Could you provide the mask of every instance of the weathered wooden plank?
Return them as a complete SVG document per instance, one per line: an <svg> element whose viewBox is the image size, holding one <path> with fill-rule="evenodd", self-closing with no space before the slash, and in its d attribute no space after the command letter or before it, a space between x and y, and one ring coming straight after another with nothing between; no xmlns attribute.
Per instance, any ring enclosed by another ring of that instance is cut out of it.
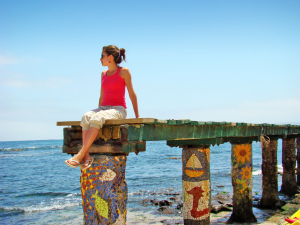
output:
<svg viewBox="0 0 300 225"><path fill-rule="evenodd" d="M249 126L242 123L239 125L235 124L227 125L217 125L217 123L207 122L209 124L201 125L192 125L200 122L194 121L186 124L176 125L177 120L169 120L162 123L158 120L154 120L154 123L130 124L121 125L122 128L116 125L106 125L98 136L105 140L119 138L123 141L149 141L164 140L187 139L199 139L224 138L232 138L237 137L241 138L252 137L259 137L261 134L269 136L277 136L280 138L293 137L291 136L300 137L300 127L293 126L289 127L277 126ZM72 140L76 140L80 139L81 128L78 126L72 126L71 130L65 135L65 141L66 143Z"/></svg>
<svg viewBox="0 0 300 225"><path fill-rule="evenodd" d="M128 118L130 119L110 120L106 120L105 126L106 125L118 125L129 124L150 123L154 123L155 121L155 119L153 118ZM59 121L61 122L57 122L57 126L80 126L80 121Z"/></svg>
<svg viewBox="0 0 300 225"><path fill-rule="evenodd" d="M224 143L223 138L213 138L209 139L193 139L175 140L168 140L166 144L172 147L177 146L192 146L209 145L215 145L215 144L219 145Z"/></svg>
<svg viewBox="0 0 300 225"><path fill-rule="evenodd" d="M125 153L136 152L136 153L147 150L146 149L146 142L142 141L130 142L107 142L107 143L99 141L95 141L93 145L89 148L89 153L105 153L114 154ZM63 153L73 154L77 154L80 150L82 148L82 144L81 141L79 141L73 145L63 145Z"/></svg>
<svg viewBox="0 0 300 225"><path fill-rule="evenodd" d="M239 138L248 137L258 137L262 134L270 136L276 136L281 135L282 137L289 136L293 134L297 134L296 130L300 129L291 127L287 128L283 127L283 128L268 126L269 127L247 126L242 125L238 126L230 126L226 125L222 126L214 125L190 125L192 124L174 125L144 124L144 126L137 127L136 125L127 124L129 125L123 129L127 129L127 135L125 140L130 141L136 141L140 140L147 141L166 140L185 139L204 139L224 137L241 137ZM288 133L288 130L293 133Z"/></svg>
<svg viewBox="0 0 300 225"><path fill-rule="evenodd" d="M168 124L168 120L165 120L155 119L153 124L162 124L160 125Z"/></svg>
<svg viewBox="0 0 300 225"><path fill-rule="evenodd" d="M176 120L176 125L178 125L187 124L191 122L189 119L183 119L181 120Z"/></svg>
<svg viewBox="0 0 300 225"><path fill-rule="evenodd" d="M57 124L57 126L79 126L80 125L80 121L58 121Z"/></svg>
<svg viewBox="0 0 300 225"><path fill-rule="evenodd" d="M176 125L176 120L167 120L169 126L170 125Z"/></svg>
<svg viewBox="0 0 300 225"><path fill-rule="evenodd" d="M191 121L191 125L205 125L205 121Z"/></svg>
<svg viewBox="0 0 300 225"><path fill-rule="evenodd" d="M171 140L167 140L167 145L174 147L175 146L190 146L209 145L218 145L223 144L227 142L238 143L243 143L247 142L258 141L258 137L254 136L255 137L220 137L216 138L200 139L183 139Z"/></svg>

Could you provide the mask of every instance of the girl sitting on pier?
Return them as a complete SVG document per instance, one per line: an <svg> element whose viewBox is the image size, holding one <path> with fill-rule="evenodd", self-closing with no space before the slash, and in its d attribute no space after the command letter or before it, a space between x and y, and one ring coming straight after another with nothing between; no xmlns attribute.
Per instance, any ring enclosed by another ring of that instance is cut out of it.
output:
<svg viewBox="0 0 300 225"><path fill-rule="evenodd" d="M101 90L98 108L88 112L83 115L80 126L82 127L82 149L72 158L64 162L69 166L75 168L80 166L84 170L90 167L93 163L93 159L89 154L89 148L93 143L103 125L107 119L125 119L127 115L125 97L125 86L126 86L132 103L136 118L139 118L138 106L136 93L134 91L130 72L128 68L117 66L124 60L125 62L125 48L120 49L112 44L108 46L104 46L100 59L102 66L107 66L109 70L104 70L101 75Z"/></svg>

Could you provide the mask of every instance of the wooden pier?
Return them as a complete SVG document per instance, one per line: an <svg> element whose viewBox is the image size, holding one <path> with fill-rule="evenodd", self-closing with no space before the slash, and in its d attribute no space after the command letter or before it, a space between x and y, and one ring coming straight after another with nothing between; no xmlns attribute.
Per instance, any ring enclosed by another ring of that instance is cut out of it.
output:
<svg viewBox="0 0 300 225"><path fill-rule="evenodd" d="M210 183L210 145L218 145L228 142L232 143L231 153L233 196L233 211L228 223L239 222L255 223L256 219L252 211L252 141L262 141L262 165L263 181L261 206L267 208L273 208L279 200L278 194L277 161L277 139L283 139L282 159L283 169L281 192L291 196L298 192L298 187L300 174L299 167L296 175L295 170L296 160L300 163L300 155L295 153L297 148L300 153L300 125L285 125L241 123L223 122L210 122L183 120L161 120L150 118L141 118L137 119L107 120L90 149L90 153L97 154L92 167L82 172L81 181L85 219L85 224L126 224L127 185L125 179L126 156L131 152L139 153L146 150L146 141L166 140L169 147L178 146L182 149L182 177L183 183L182 188L184 197L183 212L184 224L210 224L210 202L211 198ZM70 126L64 128L64 138L63 153L75 154L81 149L82 143L80 121L69 121L67 122L57 122L57 126Z"/></svg>

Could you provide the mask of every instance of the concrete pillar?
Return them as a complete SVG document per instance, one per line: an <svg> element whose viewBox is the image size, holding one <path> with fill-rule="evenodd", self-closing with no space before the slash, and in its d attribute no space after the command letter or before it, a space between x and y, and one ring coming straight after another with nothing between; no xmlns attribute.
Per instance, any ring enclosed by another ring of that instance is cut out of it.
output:
<svg viewBox="0 0 300 225"><path fill-rule="evenodd" d="M99 154L90 154L94 159L93 165L86 170L81 170L81 182L82 202L84 213L84 225L99 224L112 224L121 225L126 224L126 208L128 191L127 190L127 184L125 180L125 173L127 156L125 155L112 156Z"/></svg>
<svg viewBox="0 0 300 225"><path fill-rule="evenodd" d="M260 202L260 206L264 208L276 208L276 204L279 200L278 191L278 181L277 160L277 140L270 140L270 142L267 146L263 146L262 149L262 167L261 165L262 171L262 198Z"/></svg>
<svg viewBox="0 0 300 225"><path fill-rule="evenodd" d="M299 187L300 183L300 139L298 136L296 144L297 148L297 158L296 156L297 160L297 184Z"/></svg>
<svg viewBox="0 0 300 225"><path fill-rule="evenodd" d="M256 222L257 220L253 213L252 204L252 187L253 183L252 178L252 143L238 144L232 143L231 156L232 170L231 174L232 178L233 192L233 211L227 223L232 223L236 222L241 223L247 223Z"/></svg>
<svg viewBox="0 0 300 225"><path fill-rule="evenodd" d="M184 197L183 206L183 216L185 225L199 225L210 224L210 201L211 197L210 188L210 150L208 146L198 146L194 148L184 147L182 151L182 177L183 199Z"/></svg>
<svg viewBox="0 0 300 225"><path fill-rule="evenodd" d="M299 189L296 182L295 168L296 164L295 145L295 138L289 138L287 139L283 139L282 150L282 163L283 167L282 184L280 192L281 192L290 196L292 196L297 193Z"/></svg>

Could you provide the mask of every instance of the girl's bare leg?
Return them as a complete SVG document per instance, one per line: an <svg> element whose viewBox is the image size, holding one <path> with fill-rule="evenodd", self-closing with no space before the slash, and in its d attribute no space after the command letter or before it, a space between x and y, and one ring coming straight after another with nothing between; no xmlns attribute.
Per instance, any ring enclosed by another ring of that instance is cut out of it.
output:
<svg viewBox="0 0 300 225"><path fill-rule="evenodd" d="M85 139L87 136L89 130L82 130L82 143L85 143ZM89 155L89 150L85 155L83 159L83 163L87 162L85 161L91 158Z"/></svg>
<svg viewBox="0 0 300 225"><path fill-rule="evenodd" d="M83 130L82 133L82 140L83 144L82 148L72 159L77 161L79 162L83 162L83 164L86 160L91 158L89 155L89 149L90 147L93 143L97 136L99 132L99 129L93 127L89 127L91 128L87 131L88 130ZM67 161L71 164L74 165L77 163L70 161Z"/></svg>

